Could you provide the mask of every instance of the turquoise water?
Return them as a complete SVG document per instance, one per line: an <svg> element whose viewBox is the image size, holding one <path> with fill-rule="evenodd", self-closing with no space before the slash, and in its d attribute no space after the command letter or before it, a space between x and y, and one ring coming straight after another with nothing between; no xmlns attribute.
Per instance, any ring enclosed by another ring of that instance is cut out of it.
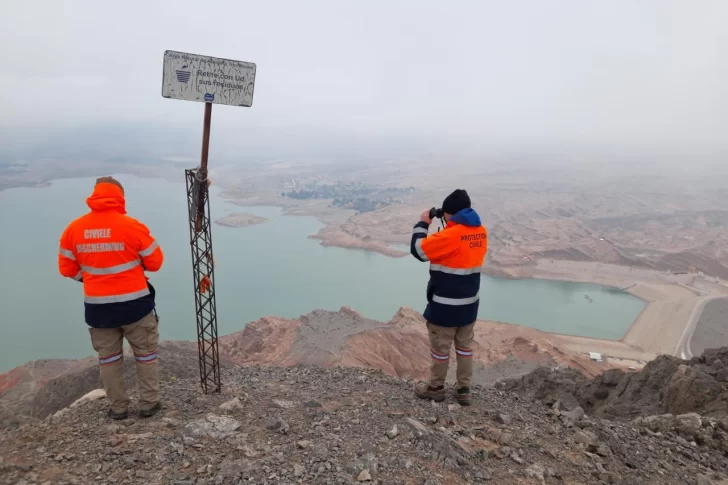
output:
<svg viewBox="0 0 728 485"><path fill-rule="evenodd" d="M427 265L410 258L395 259L363 251L324 247L308 236L323 226L313 217L284 216L279 208L262 207L242 208L226 203L213 191L211 205L213 220L233 211L245 211L269 218L268 223L242 228L213 227L219 333L224 334L240 330L246 323L267 315L297 317L317 308L336 310L347 305L374 319L387 320L402 306L424 310ZM0 192L0 226L2 230L0 297L0 372L37 358L73 358L93 354L83 319L82 286L57 274L58 237L69 222L86 211L85 199L92 190L94 179L57 180L49 188L15 189ZM620 339L645 305L631 295L597 285L551 281L499 279L483 276L480 318L516 323L548 331L608 339ZM118 177L125 184L128 214L145 222L164 250L166 263L161 271L149 276L156 287L162 339L192 339L196 338L185 188L184 184L126 176Z"/></svg>

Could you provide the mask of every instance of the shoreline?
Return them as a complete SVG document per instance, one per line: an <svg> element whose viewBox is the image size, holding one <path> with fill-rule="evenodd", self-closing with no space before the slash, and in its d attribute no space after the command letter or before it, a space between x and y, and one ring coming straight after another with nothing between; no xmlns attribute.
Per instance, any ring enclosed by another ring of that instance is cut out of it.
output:
<svg viewBox="0 0 728 485"><path fill-rule="evenodd" d="M569 350L584 354L596 352L608 357L643 363L654 359L657 355L664 354L682 357L678 349L683 341L684 334L693 322L692 313L696 312L695 322L699 319L701 312L697 311L704 297L700 291L690 286L691 280L698 275L668 275L656 270L630 267L598 262L577 262L565 260L554 260L550 263L538 258L532 264L514 267L498 265L494 268L485 268L481 273L488 276L509 279L529 279L597 284L625 292L642 300L646 304L620 339L613 340L550 332L546 332ZM356 245L354 236L346 246L328 237L311 236L320 240L322 245L372 251L392 257L388 252L368 247L364 244ZM689 347L690 339L684 344ZM543 267L547 264L554 267Z"/></svg>
<svg viewBox="0 0 728 485"><path fill-rule="evenodd" d="M707 287L702 290L694 287L696 281L700 283L699 276L691 274L673 275L649 269L639 269L604 263L557 261L547 262L539 259L532 269L532 278L596 283L625 291L645 301L646 305L620 340L593 339L574 336L566 336L572 349L584 349L585 344L592 345L593 351L616 357L639 355L653 358L661 353L682 357L681 347L689 345L696 324L707 301L728 296L728 287Z"/></svg>
<svg viewBox="0 0 728 485"><path fill-rule="evenodd" d="M375 240L365 241L359 239L353 236L348 237L343 235L335 242L330 241L326 236L322 236L322 230L318 233L307 236L310 239L318 240L320 245L326 247L334 247L352 250L366 251L376 253L393 258L400 258L409 256L408 252L398 250L385 243L379 242ZM340 239L345 239L345 242Z"/></svg>
<svg viewBox="0 0 728 485"><path fill-rule="evenodd" d="M535 259L526 264L504 264L492 260L481 273L489 276L510 279L533 279L597 284L629 293L645 302L645 306L619 340L612 340L564 334L549 333L554 339L570 350L580 353L598 352L605 356L638 362L649 361L661 354L681 356L679 350L689 327L694 324L692 315L696 313L695 322L699 319L698 305L705 297L703 292L691 286L697 275L672 275L652 269L636 268L609 263L545 259ZM251 200L241 201L230 197L224 199L237 205L270 206L281 208L286 215L306 215L315 217L324 227L310 238L319 240L320 244L326 247L336 247L374 252L390 257L402 257L408 254L389 245L398 243L371 238L366 239L344 232L338 226L347 215L344 211L325 207L320 203L302 206L273 200ZM689 337L685 345L690 346ZM724 296L728 296L727 286Z"/></svg>
<svg viewBox="0 0 728 485"><path fill-rule="evenodd" d="M534 279L597 284L625 291L645 301L645 305L620 340L613 340L554 333L548 333L566 347L581 353L598 352L610 357L650 360L661 353L685 358L691 356L690 343L705 304L712 299L728 296L728 286L700 284L700 277L694 274L672 275L650 269L634 268L607 263L544 259L539 259L523 264L515 261L510 265L494 261L487 263L483 273L490 276L514 279ZM366 236L362 238L341 230L337 225L349 218L351 211L329 207L326 201L307 204L290 203L287 199L239 198L232 196L222 186L220 196L226 202L240 206L280 208L285 216L300 215L312 216L323 225L322 229L310 238L319 240L321 245L374 252L391 257L405 257L408 253L389 246L398 243ZM348 237L347 241L339 240L342 234ZM392 235L392 241L400 236Z"/></svg>

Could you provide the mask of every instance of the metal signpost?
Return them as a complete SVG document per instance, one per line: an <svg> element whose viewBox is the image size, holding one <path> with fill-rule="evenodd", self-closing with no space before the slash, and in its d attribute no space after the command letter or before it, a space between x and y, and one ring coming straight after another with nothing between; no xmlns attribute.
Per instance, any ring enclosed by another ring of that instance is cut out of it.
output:
<svg viewBox="0 0 728 485"><path fill-rule="evenodd" d="M199 168L185 170L187 193L197 328L199 362L201 385L204 393L221 391L214 277L214 262L212 246L210 213L208 191L210 183L208 179L208 157L212 104L221 104L248 107L252 106L256 64L179 52L169 50L164 52L162 96L166 98L201 102L205 103L201 160Z"/></svg>

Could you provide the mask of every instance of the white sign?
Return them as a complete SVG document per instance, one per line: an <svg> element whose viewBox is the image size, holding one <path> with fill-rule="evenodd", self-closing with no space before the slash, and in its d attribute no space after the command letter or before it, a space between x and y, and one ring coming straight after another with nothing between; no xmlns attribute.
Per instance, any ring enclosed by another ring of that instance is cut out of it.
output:
<svg viewBox="0 0 728 485"><path fill-rule="evenodd" d="M253 93L256 70L256 64L166 50L164 54L162 96L166 98L238 106L251 107L253 100Z"/></svg>

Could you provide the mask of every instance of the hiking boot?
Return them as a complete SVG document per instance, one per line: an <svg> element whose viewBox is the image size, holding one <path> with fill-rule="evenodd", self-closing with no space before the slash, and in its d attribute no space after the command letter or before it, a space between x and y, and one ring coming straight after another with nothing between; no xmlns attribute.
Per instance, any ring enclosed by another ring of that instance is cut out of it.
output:
<svg viewBox="0 0 728 485"><path fill-rule="evenodd" d="M109 417L113 420L124 420L128 418L128 411L119 412L115 412L109 408L108 413L108 417Z"/></svg>
<svg viewBox="0 0 728 485"><path fill-rule="evenodd" d="M462 406L471 406L471 395L469 387L462 387L464 388L456 389L455 396L458 402Z"/></svg>
<svg viewBox="0 0 728 485"><path fill-rule="evenodd" d="M428 399L432 400L436 402L441 402L445 400L446 394L444 386L436 387L431 387L425 383L418 383L415 387L414 391L416 396L422 399Z"/></svg>
<svg viewBox="0 0 728 485"><path fill-rule="evenodd" d="M140 412L140 417L143 418L148 418L153 416L159 412L162 408L161 404L162 403L158 402L151 407L152 408L146 409L141 409Z"/></svg>

